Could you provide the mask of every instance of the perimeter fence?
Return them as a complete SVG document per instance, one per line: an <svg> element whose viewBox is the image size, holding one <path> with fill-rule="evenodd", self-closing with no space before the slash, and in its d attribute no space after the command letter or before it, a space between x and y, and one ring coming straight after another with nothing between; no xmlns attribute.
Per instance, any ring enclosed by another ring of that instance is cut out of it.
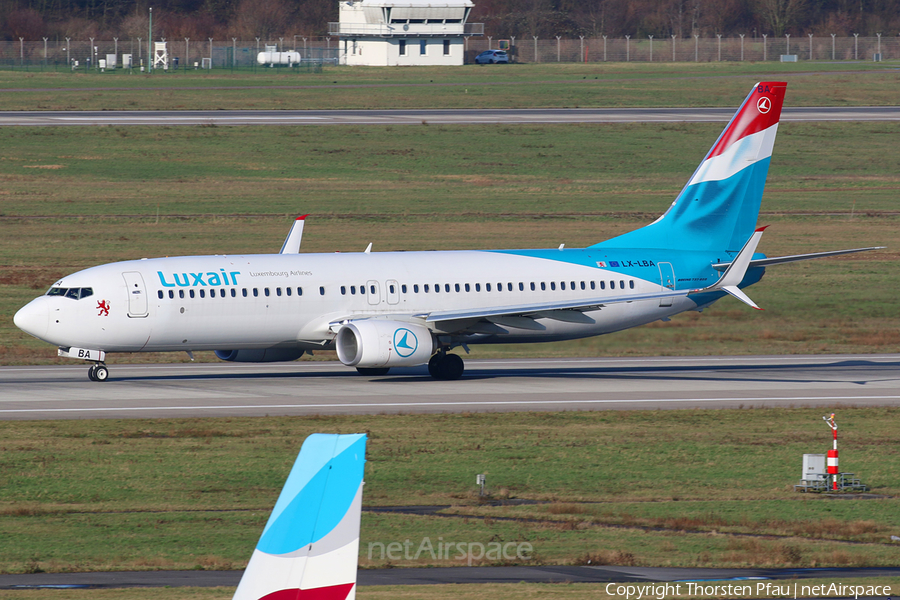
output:
<svg viewBox="0 0 900 600"><path fill-rule="evenodd" d="M767 36L755 37L744 36L704 38L697 36L685 40L674 36L662 38L649 37L552 38L509 39L510 53L514 61L522 63L637 62L781 61L783 56L790 61L863 61L900 59L900 35L894 36L851 37L803 35L778 37ZM467 38L467 57L499 45L500 39L490 37L478 38Z"/></svg>
<svg viewBox="0 0 900 600"><path fill-rule="evenodd" d="M507 45L512 61L522 63L679 62L756 61L872 61L900 59L900 36L847 37L806 35L786 37L726 37L681 39L676 36L657 38L612 37L501 39L493 36L465 37L466 62L471 62L480 51ZM257 55L273 45L280 52L299 52L301 61L289 65L296 70L320 69L323 64L339 64L342 42L336 37L309 38L288 36L269 40L258 38L250 41L233 38L226 40L205 39L157 40L166 42L167 66L157 65L154 69L174 72L197 69L226 69L255 72L273 67L258 64ZM109 40L63 38L51 40L0 42L0 69L117 72L150 69L156 49L143 38Z"/></svg>
<svg viewBox="0 0 900 600"><path fill-rule="evenodd" d="M339 56L337 38L295 38L257 39L249 41L234 38L227 40L181 38L181 40L159 39L150 44L144 38L101 40L97 39L77 40L72 38L56 40L0 42L0 68L36 71L99 71L112 73L118 71L140 72L149 70L178 72L182 71L208 69L249 71L253 72L271 69L271 65L259 65L256 57L268 47L275 47L277 52L297 52L301 61L290 63L290 68L303 71L320 70L322 65L337 64ZM166 64L153 64L156 53L155 42L166 42Z"/></svg>

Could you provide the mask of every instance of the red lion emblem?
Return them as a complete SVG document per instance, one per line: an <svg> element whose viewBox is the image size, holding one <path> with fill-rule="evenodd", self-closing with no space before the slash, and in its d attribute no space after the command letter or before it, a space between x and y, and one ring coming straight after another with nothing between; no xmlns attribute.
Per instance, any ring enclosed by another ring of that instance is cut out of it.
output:
<svg viewBox="0 0 900 600"><path fill-rule="evenodd" d="M103 300L99 301L96 308L100 311L97 316L109 316L109 312L110 306L108 300Z"/></svg>

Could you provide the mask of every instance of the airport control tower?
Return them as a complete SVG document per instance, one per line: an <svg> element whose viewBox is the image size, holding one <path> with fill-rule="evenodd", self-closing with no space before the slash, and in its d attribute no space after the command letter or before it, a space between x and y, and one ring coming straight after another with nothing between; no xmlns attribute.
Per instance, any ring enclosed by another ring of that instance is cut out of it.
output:
<svg viewBox="0 0 900 600"><path fill-rule="evenodd" d="M483 23L466 23L474 4L469 0L398 0L359 0L339 2L339 23L329 23L329 35L340 37L341 63L349 65L388 66L436 65L464 65L465 37L483 35Z"/></svg>

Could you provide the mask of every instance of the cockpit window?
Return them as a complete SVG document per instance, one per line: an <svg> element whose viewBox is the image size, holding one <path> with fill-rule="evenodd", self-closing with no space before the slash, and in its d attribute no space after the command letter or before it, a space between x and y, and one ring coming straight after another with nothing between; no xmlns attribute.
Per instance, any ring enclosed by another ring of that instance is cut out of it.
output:
<svg viewBox="0 0 900 600"><path fill-rule="evenodd" d="M77 300L91 296L93 292L92 288L88 287L80 288L70 288L52 287L47 293L48 296L64 296L68 298Z"/></svg>

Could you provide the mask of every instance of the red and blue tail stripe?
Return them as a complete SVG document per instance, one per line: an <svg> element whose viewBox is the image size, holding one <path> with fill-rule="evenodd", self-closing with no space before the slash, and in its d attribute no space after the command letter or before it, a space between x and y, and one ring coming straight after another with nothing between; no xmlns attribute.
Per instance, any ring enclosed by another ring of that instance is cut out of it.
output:
<svg viewBox="0 0 900 600"><path fill-rule="evenodd" d="M752 234L755 228L786 89L785 82L762 82L755 85L667 212L651 225L596 245L600 247L663 248L669 249L738 251Z"/></svg>

